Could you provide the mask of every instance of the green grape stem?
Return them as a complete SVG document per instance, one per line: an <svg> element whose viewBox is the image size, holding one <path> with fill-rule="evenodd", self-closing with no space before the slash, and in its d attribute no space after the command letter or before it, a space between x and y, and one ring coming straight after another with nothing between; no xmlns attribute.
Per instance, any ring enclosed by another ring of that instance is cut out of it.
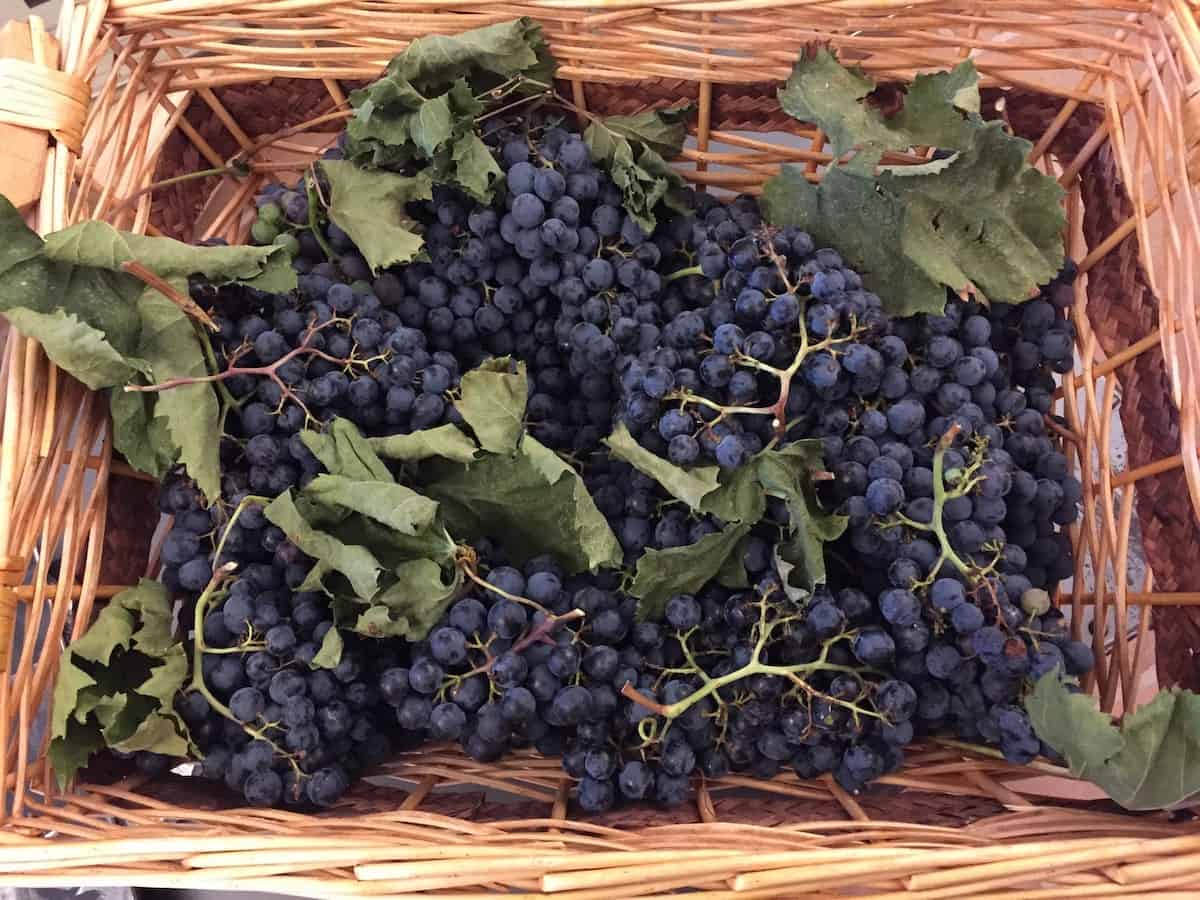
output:
<svg viewBox="0 0 1200 900"><path fill-rule="evenodd" d="M779 395L775 402L769 406L754 407L748 406L726 406L688 391L670 392L664 399L681 401L684 406L689 404L705 406L718 411L718 416L712 421L705 424L709 429L727 416L738 414L771 415L776 440L782 440L786 437L788 425L786 415L791 383L805 361L811 354L822 351L834 352L837 346L853 340L861 331L856 325L852 327L850 334L842 337L828 336L816 343L810 343L808 329L801 323L799 330L801 343L791 364L786 369L781 369L740 353L735 356L737 363L772 375L780 381Z"/></svg>
<svg viewBox="0 0 1200 900"><path fill-rule="evenodd" d="M682 268L670 273L663 278L663 281L668 283L686 277L696 275L702 275L703 271L700 265L694 265L688 267Z"/></svg>
<svg viewBox="0 0 1200 900"><path fill-rule="evenodd" d="M278 756L288 759L299 779L303 774L293 755L277 745L265 734L266 727L259 729L237 719L229 708L215 696L205 683L203 676L203 657L205 653L251 652L253 642L236 648L209 648L204 639L204 622L211 601L216 598L219 587L232 576L237 563L229 562L215 570L207 586L196 601L193 618L192 674L189 687L205 698L211 708L221 716L239 725L252 740L261 740L267 743ZM270 498L255 496L246 496L232 512L213 559L220 558L228 534L245 508L254 503L268 503Z"/></svg>
<svg viewBox="0 0 1200 900"><path fill-rule="evenodd" d="M774 675L786 677L795 682L802 682L798 675L816 671L859 672L855 667L827 662L830 649L847 635L840 634L826 640L818 658L812 662L789 665L775 665L763 662L761 658L772 630L784 620L764 624L749 662L740 668L725 675L713 678L697 666L693 672L703 681L702 686L688 696L670 705L662 705L640 693L629 681L621 688L621 695L671 722L693 706L727 686L756 675ZM688 659L692 660L691 653L685 650ZM681 644L686 645L686 641L681 636Z"/></svg>
<svg viewBox="0 0 1200 900"><path fill-rule="evenodd" d="M308 228L324 254L327 260L332 260L337 257L322 232L318 222L316 213L317 201L322 199L317 191L315 170L306 174L305 181L308 204Z"/></svg>
<svg viewBox="0 0 1200 900"><path fill-rule="evenodd" d="M983 568L962 559L953 548L946 530L943 516L945 504L949 500L964 496L976 487L983 479L974 476L982 463L982 453L977 454L962 471L962 475L952 488L947 488L945 481L945 453L950 449L962 426L955 422L939 440L932 460L933 484L933 505L930 523L918 522L901 514L894 516L894 522L915 530L933 533L938 539L940 551L937 559L930 569L930 577L924 582L917 583L916 587L928 587L943 565L948 562L964 575L976 582L993 569L998 557L989 567Z"/></svg>

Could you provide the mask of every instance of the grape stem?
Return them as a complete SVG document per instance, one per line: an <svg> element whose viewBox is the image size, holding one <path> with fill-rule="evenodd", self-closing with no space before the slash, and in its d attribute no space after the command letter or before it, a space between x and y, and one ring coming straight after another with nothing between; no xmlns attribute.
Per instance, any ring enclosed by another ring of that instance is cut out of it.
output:
<svg viewBox="0 0 1200 900"><path fill-rule="evenodd" d="M253 345L244 342L231 356L225 369L200 376L184 376L149 385L124 385L124 392L157 393L186 385L210 383L215 384L220 388L222 382L240 375L269 377L281 389L280 410L286 401L290 400L303 410L308 420L313 418L303 401L286 381L278 375L278 370L293 359L303 355L312 356L340 366L369 364L370 360L357 360L353 358L337 358L311 345L316 334L340 320L332 319L319 325L310 325L304 334L300 344L273 363L264 366L244 367L236 363L253 349ZM234 405L240 405L230 397Z"/></svg>
<svg viewBox="0 0 1200 900"><path fill-rule="evenodd" d="M277 755L288 760L299 780L303 774L294 756L274 743L265 733L265 728L259 729L240 721L225 704L220 701L206 685L203 675L203 658L205 653L240 652L249 652L252 648L248 645L236 648L208 648L204 638L204 622L210 602L221 585L232 577L237 565L231 561L219 566L214 572L209 582L196 601L193 617L192 675L189 688L203 696L213 710L223 717L238 724L252 740L261 740L268 744ZM231 515L221 539L218 544L214 558L219 560L227 537L240 515L249 505L269 502L267 497L247 496L239 504Z"/></svg>
<svg viewBox="0 0 1200 900"><path fill-rule="evenodd" d="M943 511L947 501L964 495L980 482L969 477L978 464L978 460L968 468L958 484L953 489L947 489L945 482L945 454L961 431L961 426L955 422L939 439L932 461L933 499L931 519L929 523L920 522L898 513L894 517L895 522L915 530L933 533L938 539L940 551L939 556L930 569L931 579L936 577L943 564L950 561L961 574L971 576L977 573L977 568L963 560L954 550L945 529Z"/></svg>
<svg viewBox="0 0 1200 900"><path fill-rule="evenodd" d="M121 264L122 271L128 273L167 298L189 317L199 322L212 331L219 331L218 327L209 314L187 295L179 291L168 281L152 271L136 260L131 260Z"/></svg>
<svg viewBox="0 0 1200 900"><path fill-rule="evenodd" d="M853 340L859 331L858 326L852 326L850 334L843 337L828 336L811 345L807 328L801 322L799 330L801 343L791 364L785 369L780 369L741 353L735 355L736 362L769 373L780 381L779 397L772 405L762 407L726 406L687 391L669 393L664 399L680 399L685 406L689 403L708 407L719 411L717 418L705 424L708 429L728 415L739 414L771 415L776 440L783 440L787 433L786 413L792 379L796 376L804 362L811 354L826 350L832 352L837 345Z"/></svg>
<svg viewBox="0 0 1200 900"><path fill-rule="evenodd" d="M667 275L663 279L664 282L671 282L681 278L696 275L702 275L703 271L700 265L694 265L689 267L679 269Z"/></svg>
<svg viewBox="0 0 1200 900"><path fill-rule="evenodd" d="M317 220L316 201L321 199L315 184L316 180L314 167L310 167L310 171L306 174L305 181L308 204L308 228L324 254L327 260L333 260L336 256L324 235Z"/></svg>
<svg viewBox="0 0 1200 900"><path fill-rule="evenodd" d="M584 618L585 614L583 610L577 608L561 615L548 614L543 620L532 628L512 646L510 652L519 654L536 643L550 640L550 636L560 624ZM489 654L486 662L458 677L463 680L474 675L490 673L498 658Z"/></svg>
<svg viewBox="0 0 1200 900"><path fill-rule="evenodd" d="M486 590L513 602L533 608L548 617L554 616L546 607L528 598L510 593L482 579L476 572L477 555L472 547L460 545L457 555L456 563L466 577Z"/></svg>
<svg viewBox="0 0 1200 900"><path fill-rule="evenodd" d="M679 636L686 658L694 667L694 673L702 682L702 686L686 697L670 705L661 704L638 691L631 682L626 682L620 692L622 696L666 719L670 722L707 697L715 695L718 702L722 702L717 692L729 685L757 675L770 675L786 677L809 691L814 691L799 677L800 673L819 671L858 672L854 667L828 662L828 655L834 645L845 638L847 634L838 634L824 641L819 657L811 662L788 665L775 665L763 662L762 658L773 631L795 617L783 617L768 621L766 614L768 604L765 597L759 600L761 611L757 631L758 637L749 661L738 669L716 678L709 676L696 663L686 642L695 629Z"/></svg>

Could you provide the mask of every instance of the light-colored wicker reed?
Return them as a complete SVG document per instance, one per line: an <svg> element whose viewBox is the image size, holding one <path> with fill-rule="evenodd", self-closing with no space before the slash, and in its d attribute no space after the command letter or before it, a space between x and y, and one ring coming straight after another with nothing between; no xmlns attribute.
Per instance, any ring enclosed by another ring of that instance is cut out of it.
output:
<svg viewBox="0 0 1200 900"><path fill-rule="evenodd" d="M1162 681L1200 686L1193 650L1200 648L1200 462L1196 454L1200 345L1195 268L1200 257L1200 206L1191 186L1200 172L1200 31L1185 0L668 0L664 2L340 0L65 0L53 41L38 21L1 36L0 106L0 163L6 191L29 202L29 221L43 233L86 218L184 239L245 237L251 196L265 180L286 177L330 141L346 116L346 94L414 38L529 15L543 22L573 103L600 112L628 112L689 97L699 104L693 139L678 162L685 177L710 188L753 192L785 161L801 161L816 178L829 159L821 133L792 122L778 107L774 92L804 43L825 40L879 78L904 78L972 56L984 76L985 110L1034 142L1033 159L1068 189L1068 248L1083 272L1074 291L1079 367L1062 381L1060 430L1085 490L1085 519L1071 530L1079 552L1073 589L1058 598L1081 629L1088 609L1110 629L1096 628L1099 665L1091 683L1106 709L1129 709L1157 671ZM1161 814L1130 817L1105 801L1054 800L1063 772L1046 764L1020 768L949 743L927 745L877 788L852 798L830 781L726 779L699 785L697 804L671 812L635 807L585 821L568 808L568 784L557 761L521 754L484 767L445 747L403 756L386 768L384 785L359 785L341 807L322 816L230 808L211 786L182 779L104 781L102 773L61 793L32 734L54 677L63 640L80 635L96 606L153 565L154 485L112 458L105 402L50 366L37 344L11 333L4 347L0 399L0 781L12 798L0 817L0 886L123 884L281 891L310 896L608 898L663 895L692 887L697 898L806 897L1195 897L1200 887L1200 831ZM253 174L151 185L205 168L223 169L233 156L250 163ZM1135 534L1150 564L1139 584L1126 578Z"/></svg>

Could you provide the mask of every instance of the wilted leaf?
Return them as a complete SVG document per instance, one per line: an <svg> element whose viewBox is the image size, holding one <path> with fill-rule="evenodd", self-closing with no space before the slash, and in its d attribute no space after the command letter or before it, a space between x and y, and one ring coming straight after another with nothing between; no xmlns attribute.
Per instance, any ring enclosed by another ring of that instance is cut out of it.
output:
<svg viewBox="0 0 1200 900"><path fill-rule="evenodd" d="M577 473L532 436L526 435L514 455L487 454L467 467L445 465L439 476L424 487L427 494L442 503L442 513L454 537L469 540L485 534L504 536L506 547L519 562L542 553L553 553L570 573L620 564L622 549Z"/></svg>
<svg viewBox="0 0 1200 900"><path fill-rule="evenodd" d="M37 340L54 363L94 390L127 383L138 370L146 371L147 367L143 361L120 354L109 344L103 333L61 309L46 314L20 307L13 307L3 313L22 334Z"/></svg>
<svg viewBox="0 0 1200 900"><path fill-rule="evenodd" d="M423 173L410 177L386 171L364 169L346 160L326 160L320 164L329 181L332 196L328 212L330 219L350 236L372 269L377 270L398 263L411 261L423 245L423 239L418 232L419 226L408 214L406 204L431 197L432 184L427 174Z"/></svg>
<svg viewBox="0 0 1200 900"><path fill-rule="evenodd" d="M670 193L685 186L682 177L668 166L664 158L679 155L686 132L686 119L691 111L691 106L666 110L653 110L633 116L615 116L591 121L584 133L584 138L594 162L608 173L622 193L626 210L648 235L656 225L655 208Z"/></svg>
<svg viewBox="0 0 1200 900"><path fill-rule="evenodd" d="M475 434L482 449L496 453L509 453L515 450L524 432L523 420L528 391L528 386L524 363L517 363L515 373L509 372L513 365L508 357L488 361L461 376L461 396L453 403Z"/></svg>
<svg viewBox="0 0 1200 900"><path fill-rule="evenodd" d="M330 627L325 635L318 652L310 663L310 668L315 669L319 668L332 669L340 662L344 644L343 640L337 627Z"/></svg>
<svg viewBox="0 0 1200 900"><path fill-rule="evenodd" d="M212 501L220 494L220 463L219 456L220 426L219 406L214 388L210 383L194 383L171 388L155 393L154 416L164 420L171 440L178 449L178 458L204 495ZM156 383L176 378L203 376L208 374L203 350L193 324L185 313L171 301L152 288L146 288L138 304L141 323L138 353L149 365ZM186 283L180 279L174 285L186 292Z"/></svg>
<svg viewBox="0 0 1200 900"><path fill-rule="evenodd" d="M364 438L356 425L348 420L336 417L324 433L308 430L300 432L302 441L324 466L329 473L358 481L372 481L393 482L393 477L372 446L371 442Z"/></svg>
<svg viewBox="0 0 1200 900"><path fill-rule="evenodd" d="M361 546L348 545L329 534L312 527L299 513L289 491L271 501L264 511L267 519L284 531L290 541L305 553L327 567L344 575L349 582L355 594L365 602L374 597L379 587L379 580L383 570L379 562L370 551Z"/></svg>
<svg viewBox="0 0 1200 900"><path fill-rule="evenodd" d="M719 469L714 466L704 466L685 469L675 465L644 448L632 437L624 423L618 423L613 432L605 441L614 456L629 463L643 473L655 479L668 493L687 504L691 509L699 511L704 497L719 488Z"/></svg>
<svg viewBox="0 0 1200 900"><path fill-rule="evenodd" d="M1006 134L998 122L977 130L969 146L950 160L874 173L874 159L862 152L850 164L830 169L817 187L807 181L802 167L788 164L765 185L763 199L767 220L778 226L796 225L810 232L819 245L836 245L846 261L862 274L866 286L880 295L885 309L895 317L943 310L947 287L956 293L977 290L988 300L1023 303L1058 272L1063 260L1061 186L1026 163L1029 143Z"/></svg>
<svg viewBox="0 0 1200 900"><path fill-rule="evenodd" d="M347 124L349 160L386 169L409 171L418 166L436 183L457 184L478 200L488 203L502 172L479 136L476 120L488 107L510 102L512 94L546 90L553 82L553 63L538 25L525 17L449 36L434 35L418 38L391 61L383 77L350 95L356 114ZM520 78L539 80L536 85Z"/></svg>
<svg viewBox="0 0 1200 900"><path fill-rule="evenodd" d="M176 450L163 419L154 419L152 412L153 402L152 395L122 391L119 387L109 391L109 406L112 419L114 448L121 453L133 468L161 479L175 462Z"/></svg>
<svg viewBox="0 0 1200 900"><path fill-rule="evenodd" d="M1073 774L1097 784L1117 803L1132 811L1168 808L1200 792L1200 695L1179 689L1162 690L1150 701L1124 717L1118 729L1108 714L1100 711L1094 697L1070 691L1057 670L1041 677L1024 703L1037 736L1066 758Z"/></svg>
<svg viewBox="0 0 1200 900"><path fill-rule="evenodd" d="M658 620L663 616L667 601L676 594L696 592L726 568L729 558L736 553L742 538L749 532L750 526L742 523L727 526L724 530L703 537L693 544L662 550L648 549L638 561L634 580L627 592L638 599L637 617L641 620Z"/></svg>
<svg viewBox="0 0 1200 900"><path fill-rule="evenodd" d="M430 559L415 559L400 565L394 572L395 582L378 595L373 606L386 608L391 629L387 634L403 636L413 641L423 639L456 596L462 580L461 572L456 567L448 583L445 579L443 567ZM379 618L373 617L368 621L379 622Z"/></svg>
<svg viewBox="0 0 1200 900"><path fill-rule="evenodd" d="M120 231L99 220L88 220L46 236L44 251L48 259L73 266L94 267L120 273L123 264L134 260L161 277L169 279L199 274L216 284L251 279L261 274L272 256L286 257L286 250L277 246L234 245L230 246L201 246L186 244L168 237L153 237Z"/></svg>
<svg viewBox="0 0 1200 900"><path fill-rule="evenodd" d="M366 516L403 534L414 535L432 524L437 512L437 503L404 486L394 483L355 480L338 475L318 475L303 491L303 496L320 504L341 507Z"/></svg>
<svg viewBox="0 0 1200 900"><path fill-rule="evenodd" d="M904 93L902 108L887 116L868 99L876 84L860 70L844 68L828 50L821 48L813 54L802 54L785 86L778 91L780 103L785 111L799 120L820 127L830 142L835 158L856 147L872 144L882 150L905 150L917 146L931 146L947 149L960 149L971 141L970 133L982 123L977 116L973 119L966 114L979 112L978 77L972 60L966 60L948 72L918 75Z"/></svg>
<svg viewBox="0 0 1200 900"><path fill-rule="evenodd" d="M471 463L480 452L474 441L453 424L447 424L438 427L406 434L367 439L369 445L380 457L407 462L418 462L425 459L438 458L460 463Z"/></svg>

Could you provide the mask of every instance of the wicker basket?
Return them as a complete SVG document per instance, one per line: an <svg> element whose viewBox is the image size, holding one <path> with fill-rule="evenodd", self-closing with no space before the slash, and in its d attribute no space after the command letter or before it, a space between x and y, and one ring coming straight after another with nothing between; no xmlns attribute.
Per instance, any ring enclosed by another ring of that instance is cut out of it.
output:
<svg viewBox="0 0 1200 900"><path fill-rule="evenodd" d="M1073 529L1078 563L1072 591L1056 599L1071 609L1078 636L1090 611L1100 663L1090 682L1106 709L1128 709L1154 680L1200 686L1193 650L1200 647L1200 462L1196 454L1200 344L1194 266L1200 255L1200 200L1192 191L1200 129L1200 31L1185 0L998 0L986 3L877 0L639 0L427 3L420 0L65 0L55 42L36 21L0 32L0 190L27 203L31 223L44 232L87 218L190 240L214 236L244 240L253 195L265 180L288 177L331 140L346 116L345 94L418 34L458 31L526 14L543 22L574 103L600 113L630 112L688 97L699 104L694 138L678 163L686 177L713 190L753 191L784 162L801 161L815 174L829 161L822 136L783 115L774 93L803 44L825 40L878 76L904 78L972 54L984 76L986 110L1035 143L1033 159L1068 189L1069 249L1084 274L1074 288L1079 368L1063 380L1063 437L1085 489L1085 520ZM528 754L484 767L448 748L422 751L387 765L385 784L357 786L341 807L320 816L235 808L190 780L113 780L94 770L68 794L55 788L37 718L53 682L63 640L80 635L97 605L154 566L155 485L112 458L105 403L49 364L36 343L11 333L4 349L0 403L0 627L13 638L0 641L0 779L12 802L0 811L0 886L132 885L263 890L307 895L615 898L695 891L694 897L1194 897L1200 886L1200 832L1165 815L1129 816L1104 800L1082 800L1054 766L1016 767L945 742L916 750L906 769L857 798L828 781L726 779L699 785L696 805L679 810L625 809L587 820L569 811L569 784L556 761ZM210 167L222 171L236 155L254 174L169 181ZM1139 540L1147 563L1144 578L1128 577Z"/></svg>

